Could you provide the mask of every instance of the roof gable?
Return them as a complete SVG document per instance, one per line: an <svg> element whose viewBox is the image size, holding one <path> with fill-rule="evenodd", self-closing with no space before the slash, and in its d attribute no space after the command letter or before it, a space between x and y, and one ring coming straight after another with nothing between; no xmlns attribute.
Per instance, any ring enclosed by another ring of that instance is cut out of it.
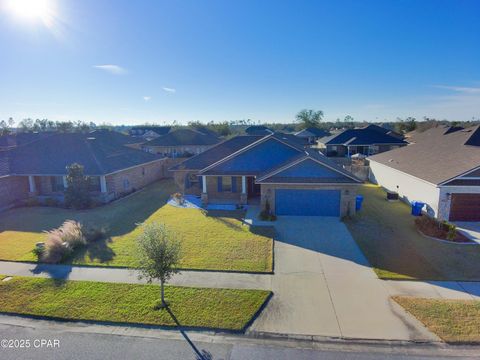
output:
<svg viewBox="0 0 480 360"><path fill-rule="evenodd" d="M305 159L281 171L273 176L280 177L302 177L335 178L342 177L343 175L326 167L315 161L306 157Z"/></svg>
<svg viewBox="0 0 480 360"><path fill-rule="evenodd" d="M221 160L263 138L263 136L253 136L245 135L243 136L237 136L222 142L197 155L194 156L170 168L171 171L180 170L201 170Z"/></svg>
<svg viewBox="0 0 480 360"><path fill-rule="evenodd" d="M239 175L243 174L254 175L262 173L291 159L302 153L300 149L287 144L274 137L270 136L263 141L259 142L230 158L218 163L218 164L206 169L201 173L210 174L235 174Z"/></svg>

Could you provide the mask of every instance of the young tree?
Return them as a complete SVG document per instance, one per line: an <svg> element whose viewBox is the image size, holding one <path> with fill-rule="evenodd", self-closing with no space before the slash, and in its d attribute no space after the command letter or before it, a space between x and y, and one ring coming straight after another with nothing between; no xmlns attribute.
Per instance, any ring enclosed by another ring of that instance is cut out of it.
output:
<svg viewBox="0 0 480 360"><path fill-rule="evenodd" d="M299 112L296 116L296 120L305 128L312 127L318 127L323 118L324 114L322 110L317 111L304 109Z"/></svg>
<svg viewBox="0 0 480 360"><path fill-rule="evenodd" d="M139 269L141 273L140 278L146 278L149 283L156 279L160 281L161 289L161 307L167 307L168 305L165 300L164 293L164 285L174 274L179 272L178 266L181 256L181 245L177 238L162 224L156 222L142 225L142 232L137 238L137 253L139 265Z"/></svg>
<svg viewBox="0 0 480 360"><path fill-rule="evenodd" d="M89 207L91 203L91 199L89 189L89 181L88 177L84 176L84 168L81 164L74 163L67 167L67 187L65 190L65 203L67 207L77 209L84 209Z"/></svg>

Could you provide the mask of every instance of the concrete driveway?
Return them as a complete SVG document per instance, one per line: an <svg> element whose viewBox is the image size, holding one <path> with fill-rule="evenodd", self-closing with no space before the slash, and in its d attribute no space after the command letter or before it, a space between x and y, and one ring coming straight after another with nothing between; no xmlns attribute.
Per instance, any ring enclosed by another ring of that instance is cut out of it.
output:
<svg viewBox="0 0 480 360"><path fill-rule="evenodd" d="M455 222L456 227L457 225L457 230L459 231L472 240L480 244L480 222L462 222L458 221L460 222Z"/></svg>
<svg viewBox="0 0 480 360"><path fill-rule="evenodd" d="M390 299L387 287L374 273L344 224L335 218L323 217L279 217L274 224L279 236L275 244L275 273L271 279L271 285L274 295L269 304L252 326L250 331L287 334L352 338L404 340L439 340L416 320Z"/></svg>

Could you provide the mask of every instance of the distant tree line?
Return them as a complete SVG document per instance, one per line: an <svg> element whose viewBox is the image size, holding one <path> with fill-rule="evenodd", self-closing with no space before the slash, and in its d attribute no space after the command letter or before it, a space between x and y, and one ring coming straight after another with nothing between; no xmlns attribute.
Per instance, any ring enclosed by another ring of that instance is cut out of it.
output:
<svg viewBox="0 0 480 360"><path fill-rule="evenodd" d="M15 120L11 117L7 120L0 120L0 135L6 135L14 131L19 132L48 132L52 131L59 132L87 132L101 128L109 128L111 125L102 125L98 126L93 122L88 123L80 121L54 121L47 119L38 119L34 120L30 118L22 119L15 127Z"/></svg>
<svg viewBox="0 0 480 360"><path fill-rule="evenodd" d="M187 127L200 130L205 129L213 131L223 137L229 137L243 133L248 126L257 125L263 125L275 131L293 132L312 127L323 129L328 131L336 129L340 130L366 126L373 123L364 121L356 121L351 115L347 115L342 119L338 118L334 121L324 121L324 114L323 110L303 109L296 114L295 120L290 123L265 123L248 119L217 122L212 121L204 123L198 120L189 122L186 126L174 121L170 124L162 124L166 126L171 126L175 128L182 128ZM29 118L21 120L16 127L13 117L6 120L0 120L0 136L8 134L15 130L19 132L44 132L48 131L67 132L87 132L96 129L105 129L114 130L126 133L130 127L125 125L116 126L108 124L97 125L93 122L87 123L80 121L53 121L46 119L38 119L34 120ZM396 121L372 122L377 124L401 134L416 130L420 132L439 125L461 126L466 127L480 123L480 120L464 121L453 121L441 120L425 117L420 121L411 116L403 119L398 117ZM145 126L160 126L146 123Z"/></svg>

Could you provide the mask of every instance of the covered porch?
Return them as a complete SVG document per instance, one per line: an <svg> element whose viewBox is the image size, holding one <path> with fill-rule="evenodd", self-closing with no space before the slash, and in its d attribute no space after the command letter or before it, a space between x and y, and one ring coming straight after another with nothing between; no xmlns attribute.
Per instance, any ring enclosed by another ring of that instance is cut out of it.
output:
<svg viewBox="0 0 480 360"><path fill-rule="evenodd" d="M198 177L201 188L201 197L203 205L212 204L233 204L244 205L248 203L259 204L260 202L261 190L260 184L255 184L255 176L251 175L222 175L220 176L202 175Z"/></svg>
<svg viewBox="0 0 480 360"><path fill-rule="evenodd" d="M28 175L29 197L35 197L39 200L54 199L62 203L64 199L64 193L68 186L66 175L53 175L49 176L43 175ZM106 198L107 192L107 184L105 176L88 176L89 184L89 190L92 195Z"/></svg>

